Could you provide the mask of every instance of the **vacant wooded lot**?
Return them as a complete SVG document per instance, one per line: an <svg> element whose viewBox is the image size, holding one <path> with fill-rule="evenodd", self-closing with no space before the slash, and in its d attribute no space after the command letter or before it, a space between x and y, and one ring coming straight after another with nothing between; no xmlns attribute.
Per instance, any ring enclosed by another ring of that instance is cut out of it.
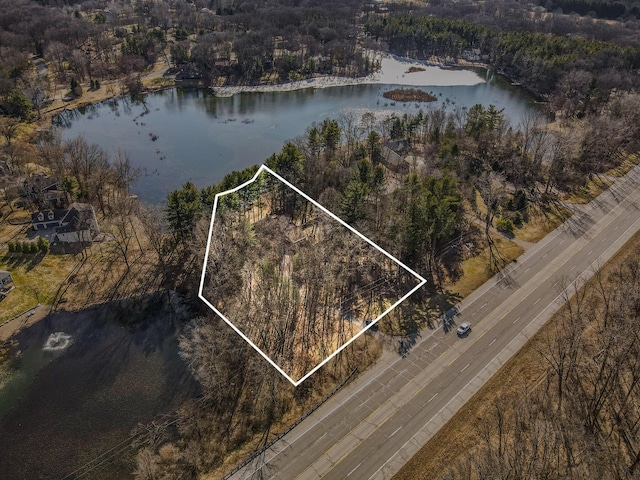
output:
<svg viewBox="0 0 640 480"><path fill-rule="evenodd" d="M291 188L263 172L255 182L236 192L222 196L214 223L203 291L204 296L259 348L294 380L300 378L364 329L366 320L376 319L419 283L420 279Z"/></svg>

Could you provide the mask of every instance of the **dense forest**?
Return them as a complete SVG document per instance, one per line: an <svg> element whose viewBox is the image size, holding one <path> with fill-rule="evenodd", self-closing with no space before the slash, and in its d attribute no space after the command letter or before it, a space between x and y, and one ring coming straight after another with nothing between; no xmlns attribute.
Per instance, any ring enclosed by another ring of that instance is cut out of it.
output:
<svg viewBox="0 0 640 480"><path fill-rule="evenodd" d="M267 158L267 165L282 173L290 181L403 261L415 266L438 285L444 266L435 261L440 247L458 236L465 223L460 204L465 200L472 211L479 207L477 193L485 205L483 222L505 217L517 226L522 224L528 203L547 202L588 182L590 178L616 166L627 154L640 148L635 94L608 102L606 112L589 116L569 131L551 132L544 127L544 117L532 115L522 126L510 126L500 111L479 105L467 110L448 111L440 106L415 115L391 116L379 121L368 115L360 119L347 116L338 120L327 120L309 129L306 136L286 145L280 154ZM234 172L218 185L205 188L198 194L191 183L170 195L167 210L169 225L176 238L187 238L181 232L193 232L199 219L211 209L214 195L251 178L255 169L242 172ZM401 143L419 156L415 165L391 166L383 160L384 139ZM607 124L609 133L604 139L594 134ZM201 212L181 219L181 212L195 212ZM289 169L292 159L301 167Z"/></svg>
<svg viewBox="0 0 640 480"><path fill-rule="evenodd" d="M495 29L467 21L403 15L374 19L365 25L365 31L375 39L385 41L392 52L410 57L425 58L438 57L457 60L473 49L477 49L485 58L490 67L521 83L536 93L549 96L554 100L554 110L570 110L570 116L598 110L614 89L630 90L639 86L640 48L618 45L602 41L530 32L499 31Z"/></svg>
<svg viewBox="0 0 640 480"><path fill-rule="evenodd" d="M295 5L277 0L261 3L154 1L132 2L79 2L70 6L65 1L58 9L33 0L5 1L0 3L0 46L3 60L0 69L0 112L25 119L48 103L63 89L82 95L78 84L90 83L90 88L99 89L101 81L119 79L122 93L135 93L143 90L139 75L160 59L170 61L178 77L205 85L284 81L320 74L365 75L376 67L359 46L357 24L363 8L362 0L334 2L307 2Z"/></svg>
<svg viewBox="0 0 640 480"><path fill-rule="evenodd" d="M539 1L539 4L545 7L550 11L569 13L575 12L580 15L595 16L612 20L629 17L640 18L640 7L637 3L629 1L622 2L620 1L613 1L573 0L558 0L546 1Z"/></svg>
<svg viewBox="0 0 640 480"><path fill-rule="evenodd" d="M267 172L262 172L256 180L239 191L221 196L212 230L203 289L203 295L294 381L298 381L340 347L362 331L366 321L376 318L420 282L417 278L310 202ZM292 159L301 163L302 156Z"/></svg>
<svg viewBox="0 0 640 480"><path fill-rule="evenodd" d="M530 32L611 42L623 46L639 46L638 32L640 28L638 17L630 16L621 21L610 21L598 19L594 16L584 16L552 9L552 1L535 8L531 3L512 0L481 2L471 0L453 3L438 1L408 5L403 3L389 4L390 16L399 15L432 16L445 19L464 20L491 28L503 32ZM605 6L611 3L607 0L597 0L592 3Z"/></svg>

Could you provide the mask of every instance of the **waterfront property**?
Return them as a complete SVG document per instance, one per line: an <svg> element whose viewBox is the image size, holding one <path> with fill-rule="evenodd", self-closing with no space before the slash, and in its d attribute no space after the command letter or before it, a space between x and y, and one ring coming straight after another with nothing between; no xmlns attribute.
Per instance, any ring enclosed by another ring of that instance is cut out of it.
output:
<svg viewBox="0 0 640 480"><path fill-rule="evenodd" d="M142 201L159 204L165 201L168 193L189 181L201 188L221 181L227 173L261 163L274 152L279 151L284 142L300 135L313 123L319 123L326 119L352 115L358 122L364 113L373 112L377 118L395 113L399 115L417 113L421 109L440 107L453 111L480 103L487 107L491 104L498 110L504 109L505 115L512 125L520 124L528 113L539 108L525 92L498 77L491 81L474 85L428 86L423 89L439 99L429 105L388 101L382 95L390 86L372 84L282 92L247 93L230 97L215 97L209 90L176 88L149 94L141 98L121 98L62 113L55 118L54 124L62 127L63 138L71 139L81 134L89 142L110 152L115 144L127 152L135 167L145 171L131 189ZM454 85L461 71L446 71Z"/></svg>
<svg viewBox="0 0 640 480"><path fill-rule="evenodd" d="M43 173L38 173L24 180L22 187L23 189L23 195L33 202L41 208L57 208L64 207L67 203L67 194L59 188L59 181L55 178Z"/></svg>
<svg viewBox="0 0 640 480"><path fill-rule="evenodd" d="M60 210L55 210L39 211L32 214L32 224L34 230L38 230L55 229L51 238L52 241L57 241L67 243L90 242L99 232L98 222L92 205L84 203L73 203L68 209Z"/></svg>

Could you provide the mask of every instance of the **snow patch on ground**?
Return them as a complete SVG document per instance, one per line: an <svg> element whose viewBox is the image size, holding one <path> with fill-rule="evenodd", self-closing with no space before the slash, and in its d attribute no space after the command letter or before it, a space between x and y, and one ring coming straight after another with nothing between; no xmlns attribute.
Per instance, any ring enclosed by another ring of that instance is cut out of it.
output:
<svg viewBox="0 0 640 480"><path fill-rule="evenodd" d="M467 70L447 69L414 60L393 56L378 56L381 61L381 70L365 77L355 78L331 76L319 77L298 81L275 85L218 87L212 88L214 95L221 97L225 97L244 92L282 92L298 90L309 88L323 88L367 84L385 84L409 86L471 86L486 82L479 75L472 71ZM424 71L406 72L412 67L424 68Z"/></svg>

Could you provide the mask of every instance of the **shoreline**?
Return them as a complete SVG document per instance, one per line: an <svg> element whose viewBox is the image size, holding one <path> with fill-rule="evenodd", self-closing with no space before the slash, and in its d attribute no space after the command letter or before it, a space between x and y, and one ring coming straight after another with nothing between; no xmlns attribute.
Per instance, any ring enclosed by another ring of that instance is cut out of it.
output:
<svg viewBox="0 0 640 480"><path fill-rule="evenodd" d="M363 77L320 76L302 80L278 84L225 86L219 87L208 87L216 97L230 97L239 93L262 93L287 92L314 88L325 88L364 85L397 85L417 87L438 86L472 86L487 82L471 69L472 65L459 64L454 70L444 65L431 62L411 59L383 53L380 59L381 66L380 70ZM421 70L413 72L407 71L412 67L420 67ZM452 81L452 75L456 75L459 79ZM487 65L473 65L485 69Z"/></svg>
<svg viewBox="0 0 640 480"><path fill-rule="evenodd" d="M398 85L412 87L476 85L487 82L477 72L477 68L488 69L489 65L478 63L459 62L454 65L447 65L437 62L412 59L383 52L374 52L371 57L376 61L380 61L380 70L363 77L349 77L326 75L285 83L254 85L238 85L215 87L189 84L181 85L172 77L164 77L164 73L170 68L165 64L156 64L142 80L146 83L142 95L161 91L172 88L199 88L208 90L217 97L229 97L241 93L270 93L287 92L310 89L366 85ZM100 91L90 91L85 84L85 95L70 101L62 98L57 98L41 112L41 118L32 123L37 128L49 128L52 117L67 110L72 110L89 106L113 99L123 98L127 96L117 92L118 80L103 81ZM409 72L410 67L420 67L420 71ZM452 81L454 74L458 79ZM165 81L157 82L160 77Z"/></svg>

